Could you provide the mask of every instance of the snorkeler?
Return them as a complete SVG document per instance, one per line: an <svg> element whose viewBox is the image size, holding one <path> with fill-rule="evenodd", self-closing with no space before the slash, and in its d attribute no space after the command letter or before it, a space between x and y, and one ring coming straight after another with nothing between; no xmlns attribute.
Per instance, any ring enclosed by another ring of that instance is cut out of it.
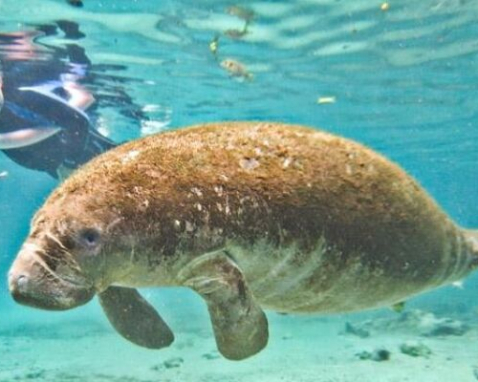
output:
<svg viewBox="0 0 478 382"><path fill-rule="evenodd" d="M23 166L31 169L45 172L55 178L65 178L69 173L95 156L115 146L115 143L100 134L93 126L90 115L85 112L95 103L95 99L80 82L87 76L87 70L91 65L82 48L75 44L67 44L65 48L53 47L36 44L36 37L55 34L57 25L69 39L78 39L84 36L78 29L77 24L66 21L58 21L56 26L47 25L38 27L38 31L4 34L0 36L0 59L2 63L0 78L1 99L0 106L0 148L10 159ZM128 104L130 99L121 93L118 100L123 104Z"/></svg>
<svg viewBox="0 0 478 382"><path fill-rule="evenodd" d="M10 158L22 166L32 169L46 172L56 178L64 178L73 170L93 157L115 146L113 142L102 136L92 128L89 117L79 106L83 104L87 105L93 100L88 92L82 93L79 87L73 91L74 84L63 84L61 90L67 92L70 97L67 101L53 92L59 88L43 85L32 87L19 87L5 91L5 98L0 115L0 149Z"/></svg>

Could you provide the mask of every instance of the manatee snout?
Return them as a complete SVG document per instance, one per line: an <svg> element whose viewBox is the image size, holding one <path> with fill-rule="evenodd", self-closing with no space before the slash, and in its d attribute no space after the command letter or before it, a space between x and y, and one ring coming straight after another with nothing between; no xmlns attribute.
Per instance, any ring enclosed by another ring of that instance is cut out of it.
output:
<svg viewBox="0 0 478 382"><path fill-rule="evenodd" d="M20 251L8 274L8 282L9 290L14 300L21 304L41 309L56 310L67 310L84 304L91 300L95 293L94 288L81 282L80 278L68 280L57 275L54 270L50 268L40 254L35 250L35 246L26 244Z"/></svg>

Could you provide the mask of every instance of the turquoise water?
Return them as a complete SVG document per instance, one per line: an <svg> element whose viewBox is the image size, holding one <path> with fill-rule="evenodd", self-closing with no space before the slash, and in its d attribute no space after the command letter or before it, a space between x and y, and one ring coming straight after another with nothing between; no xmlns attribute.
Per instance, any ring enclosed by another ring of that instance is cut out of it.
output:
<svg viewBox="0 0 478 382"><path fill-rule="evenodd" d="M85 1L84 8L72 8L62 1L22 1L0 0L0 33L28 31L60 19L76 22L86 37L73 42L84 48L97 78L84 84L94 94L123 91L133 99L133 105L122 105L117 97L99 104L94 114L99 131L117 142L198 123L221 120L272 120L313 126L360 141L391 158L416 177L452 218L465 227L478 227L478 41L478 0L435 0L390 2L388 10L381 10L381 2L358 0L352 2L325 0L240 2L255 14L244 37L230 38L226 30L242 30L246 21L229 9L235 2L217 1ZM57 313L37 311L17 305L10 299L5 279L0 285L0 381L261 381L473 381L478 353L477 277L468 278L463 286L443 288L411 300L402 314L384 310L347 316L307 317L280 316L270 312L272 342L264 352L250 360L237 363L224 360L217 354L204 304L193 293L182 290L144 291L176 331L177 342L165 351L147 351L135 347L113 334L96 301L70 312ZM0 273L5 276L29 228L29 219L58 182L45 174L20 167L1 153L0 171L8 174L0 179ZM423 337L419 327L399 327L399 316L415 311L460 321L470 328L463 336ZM397 349L404 340L422 341L434 352L430 357L410 358ZM360 325L371 319L378 323L369 339L342 333L347 320ZM388 362L360 361L355 353L384 346L393 354ZM60 33L37 40L61 49L72 43ZM236 77L219 64L229 58L242 64L245 70ZM212 53L209 44L219 35L217 54ZM136 118L126 115L133 110L141 111Z"/></svg>

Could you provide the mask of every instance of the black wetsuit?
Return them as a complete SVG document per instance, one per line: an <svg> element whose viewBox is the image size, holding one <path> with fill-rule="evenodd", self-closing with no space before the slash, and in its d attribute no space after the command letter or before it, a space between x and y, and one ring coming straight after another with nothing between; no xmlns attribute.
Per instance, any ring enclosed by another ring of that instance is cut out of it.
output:
<svg viewBox="0 0 478 382"><path fill-rule="evenodd" d="M46 172L56 178L59 166L63 165L68 168L75 169L95 156L115 146L115 144L98 133L90 125L90 121L84 114L65 104L40 94L18 90L6 93L4 106L0 114L0 124L2 132L9 132L31 127L52 127L57 126L63 129L53 136L33 145L20 148L4 150L3 152L10 158L22 166L32 169Z"/></svg>
<svg viewBox="0 0 478 382"><path fill-rule="evenodd" d="M8 55L12 50L21 48L20 39L31 36L34 40L35 32L28 35L0 35L0 58L2 66L4 104L0 114L0 134L30 128L61 127L60 132L40 142L26 147L2 150L8 157L24 167L45 172L57 178L57 169L62 165L70 169L74 169L99 154L115 146L113 142L102 136L92 127L89 119L85 114L57 98L31 91L21 91L21 87L39 86L53 82L59 83L60 76L71 71L73 65L88 67L90 63L82 48L74 44L69 44L64 48L53 48L43 45L35 53L34 59L19 59L9 60ZM62 21L57 24L69 38L79 38L83 36L74 23ZM55 88L51 89L62 99L67 97L67 93L59 86ZM48 35L56 30L54 26L45 26L39 30Z"/></svg>

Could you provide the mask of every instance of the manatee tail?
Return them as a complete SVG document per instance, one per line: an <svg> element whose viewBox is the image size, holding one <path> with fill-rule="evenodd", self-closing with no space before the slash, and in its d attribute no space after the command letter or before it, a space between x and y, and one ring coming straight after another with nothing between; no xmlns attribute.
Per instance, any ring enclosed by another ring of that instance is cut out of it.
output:
<svg viewBox="0 0 478 382"><path fill-rule="evenodd" d="M469 249L470 263L471 268L473 269L477 269L478 267L478 230L474 230L465 229L463 232L465 240Z"/></svg>

